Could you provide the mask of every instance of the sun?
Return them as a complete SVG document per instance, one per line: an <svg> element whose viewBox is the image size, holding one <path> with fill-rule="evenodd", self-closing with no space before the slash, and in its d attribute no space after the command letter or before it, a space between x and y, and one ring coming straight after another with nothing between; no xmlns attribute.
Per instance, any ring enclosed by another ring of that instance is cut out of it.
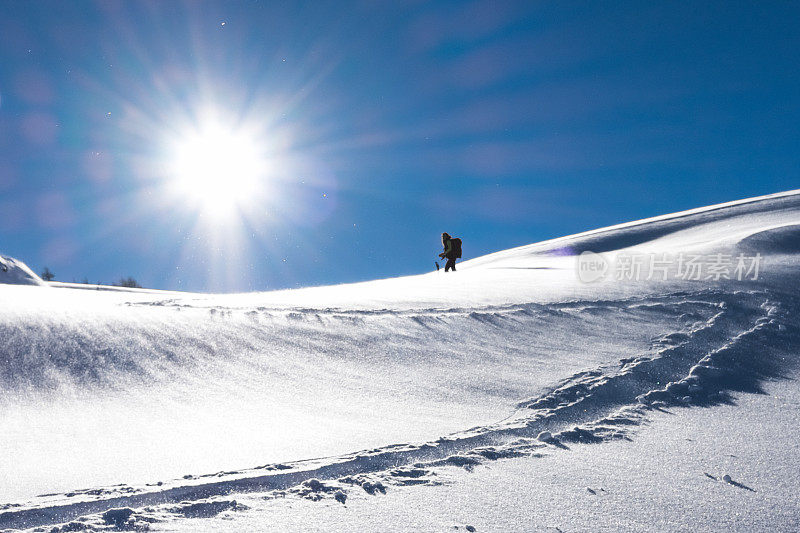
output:
<svg viewBox="0 0 800 533"><path fill-rule="evenodd" d="M254 200L263 184L269 165L258 136L242 128L236 128L214 120L209 120L178 135L171 143L168 168L169 182L174 192L202 213L219 218L228 217Z"/></svg>

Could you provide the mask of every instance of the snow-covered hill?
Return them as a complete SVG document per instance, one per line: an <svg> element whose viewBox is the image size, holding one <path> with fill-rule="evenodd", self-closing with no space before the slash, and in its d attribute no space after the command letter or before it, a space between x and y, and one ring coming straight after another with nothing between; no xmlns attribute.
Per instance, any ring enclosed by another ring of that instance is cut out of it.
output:
<svg viewBox="0 0 800 533"><path fill-rule="evenodd" d="M800 523L800 507L792 493L800 480L797 371L799 338L800 192L793 191L620 225L495 253L460 263L457 274L441 272L355 284L239 295L82 291L67 287L0 285L0 528L149 528L155 530L466 530L655 530L794 530Z"/></svg>
<svg viewBox="0 0 800 533"><path fill-rule="evenodd" d="M0 284L27 285L34 285L43 286L47 284L22 262L10 257L0 255Z"/></svg>

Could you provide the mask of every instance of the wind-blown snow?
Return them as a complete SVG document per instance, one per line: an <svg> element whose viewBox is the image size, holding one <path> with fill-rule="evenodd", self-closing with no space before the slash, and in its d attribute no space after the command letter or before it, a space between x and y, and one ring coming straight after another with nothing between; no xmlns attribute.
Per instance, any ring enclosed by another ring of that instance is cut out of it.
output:
<svg viewBox="0 0 800 533"><path fill-rule="evenodd" d="M348 285L237 295L88 291L67 287L0 285L0 451L0 528L25 528L83 520L70 527L154 527L192 517L192 528L237 528L214 517L251 516L277 496L347 505L355 491L377 496L398 487L436 486L450 467L472 469L500 459L526 460L567 451L573 444L636 439L636 428L659 410L730 404L737 394L759 392L772 380L795 375L800 303L796 289L800 228L800 192L790 192L659 217L513 249L463 262L456 274L442 272ZM764 257L759 279L642 280L581 283L576 276L576 258L583 251L603 252L607 258L633 253L759 254ZM17 260L14 269L39 279Z"/></svg>

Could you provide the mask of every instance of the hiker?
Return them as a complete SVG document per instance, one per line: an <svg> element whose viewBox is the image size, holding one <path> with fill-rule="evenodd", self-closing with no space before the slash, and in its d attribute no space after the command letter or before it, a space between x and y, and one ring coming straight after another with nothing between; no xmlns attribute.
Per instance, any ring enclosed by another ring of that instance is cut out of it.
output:
<svg viewBox="0 0 800 533"><path fill-rule="evenodd" d="M441 258L447 258L447 262L445 266L445 272L447 272L451 269L456 272L455 262L456 264L456 259L461 257L461 239L457 238L452 238L448 233L444 232L442 235L442 242L444 250L439 256Z"/></svg>

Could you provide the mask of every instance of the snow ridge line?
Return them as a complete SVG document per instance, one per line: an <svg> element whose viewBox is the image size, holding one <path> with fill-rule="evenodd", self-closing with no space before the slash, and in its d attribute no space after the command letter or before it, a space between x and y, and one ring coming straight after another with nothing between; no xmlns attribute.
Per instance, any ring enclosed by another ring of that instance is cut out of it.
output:
<svg viewBox="0 0 800 533"><path fill-rule="evenodd" d="M800 190L792 190L779 193L729 202L633 221L556 238L496 252L466 261L462 266L469 268L520 256L524 251L532 255L567 249L575 256L586 250L600 253L633 246L662 237L703 222L707 223L746 214L762 213L790 208L796 204L800 198Z"/></svg>
<svg viewBox="0 0 800 533"><path fill-rule="evenodd" d="M721 302L721 311L693 330L686 338L667 336L657 342L680 342L676 345L659 350L656 356L622 360L620 369L615 375L604 369L580 373L554 391L540 398L523 403L522 408L535 411L529 415L490 426L475 428L425 444L396 445L338 457L267 466L230 475L219 474L219 480L209 481L207 476L160 488L135 489L125 487L115 494L100 495L98 499L66 502L62 500L31 508L13 508L0 515L0 528L30 527L61 522L80 516L123 506L138 507L214 497L239 492L263 492L294 487L310 479L333 479L356 476L412 465L416 467L447 465L469 466L497 458L528 455L545 445L534 439L542 431L556 431L552 444L571 441L596 441L619 437L619 427L637 424L644 411L666 400L658 396L659 384L683 375L696 376L701 384L712 384L712 373L699 368L724 368L724 364L741 364L742 356L732 357L723 354L740 353L755 345L773 343L776 356L780 351L776 338L769 336L774 332L797 334L796 328L789 329L784 323L785 317L776 305L767 300L761 306L762 313L745 312L731 318L731 303L735 308L746 307L739 298L731 298L730 302ZM717 343L721 339L725 340L721 346L709 352L698 362L695 344ZM679 387L691 387L693 379L670 382L664 390L674 397ZM758 315L755 324L742 331L739 322L751 322ZM770 375L769 368L758 371L758 376ZM724 318L729 318L732 324L722 324ZM585 426L568 427L577 423Z"/></svg>
<svg viewBox="0 0 800 533"><path fill-rule="evenodd" d="M719 294L713 289L703 289L694 291L681 291L663 295L647 295L616 299L584 299L566 300L558 302L538 303L534 302L473 307L429 307L402 309L377 308L373 309L366 308L356 309L330 307L232 306L207 306L201 300L190 304L191 300L174 298L154 301L140 301L126 302L120 305L131 307L158 307L205 311L216 314L241 313L249 314L260 313L272 316L288 316L292 318L317 315L334 316L415 316L468 315L475 313L506 313L518 311L537 311L548 312L565 309L573 310L589 306L602 306L619 307L626 304L631 305L639 302L644 304L682 297L690 298L711 296ZM691 301L684 301L680 303L691 303Z"/></svg>
<svg viewBox="0 0 800 533"><path fill-rule="evenodd" d="M508 347L510 357L521 358L528 351L546 356L538 343L550 323L569 332L569 322L602 331L603 313L632 312L638 320L646 320L654 313L669 320L712 313L715 296L679 295L606 300L580 300L544 305L536 303L460 309L341 314L337 311L264 313L204 310L161 315L154 317L129 317L125 309L121 315L89 313L80 320L23 315L0 316L0 404L13 405L21 396L35 400L38 396L56 395L79 390L93 393L151 386L158 383L176 384L192 379L198 367L211 361L222 374L250 364L272 373L269 357L280 357L283 350L298 358L299 352L312 350L329 360L344 358L356 365L354 354L363 353L377 365L385 353L397 354L402 365L416 357L428 357L436 351L453 358L452 344L465 342L459 332L469 332L471 341L482 341L468 357L476 357L489 351L491 340ZM377 338L389 351L370 350L370 342ZM297 343L297 338L318 339L317 344ZM403 349L416 339L418 348L409 353ZM134 329L126 325L129 319L138 324ZM322 339L330 339L330 347L339 349L329 349Z"/></svg>

